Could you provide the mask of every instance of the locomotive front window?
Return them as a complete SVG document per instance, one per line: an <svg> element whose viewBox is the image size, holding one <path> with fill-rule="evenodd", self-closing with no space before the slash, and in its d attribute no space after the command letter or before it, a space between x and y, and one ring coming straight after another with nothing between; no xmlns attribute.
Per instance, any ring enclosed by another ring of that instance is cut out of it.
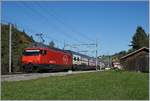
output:
<svg viewBox="0 0 150 101"><path fill-rule="evenodd" d="M25 50L23 54L23 55L27 56L38 55L40 54L40 50Z"/></svg>

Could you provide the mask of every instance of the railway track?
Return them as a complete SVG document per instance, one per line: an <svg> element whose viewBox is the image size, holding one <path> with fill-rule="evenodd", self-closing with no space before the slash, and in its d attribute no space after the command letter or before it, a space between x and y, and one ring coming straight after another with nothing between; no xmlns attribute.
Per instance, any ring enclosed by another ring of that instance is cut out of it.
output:
<svg viewBox="0 0 150 101"><path fill-rule="evenodd" d="M74 74L85 73L94 72L98 72L95 70L91 70L93 71L73 71L63 72L59 72L55 73L57 72L53 73L32 73L24 74L26 73L19 74L21 73L17 74L13 74L5 75L1 75L1 81L14 81L29 80L34 79L47 77L52 76L62 76Z"/></svg>

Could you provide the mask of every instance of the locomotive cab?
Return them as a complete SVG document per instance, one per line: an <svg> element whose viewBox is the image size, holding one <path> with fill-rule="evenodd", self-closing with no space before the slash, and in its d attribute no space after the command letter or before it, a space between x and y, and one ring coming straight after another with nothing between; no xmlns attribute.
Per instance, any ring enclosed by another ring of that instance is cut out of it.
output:
<svg viewBox="0 0 150 101"><path fill-rule="evenodd" d="M26 64L27 63L31 62L32 63L38 63L39 64L41 56L42 56L46 55L46 50L25 50L23 53L22 62Z"/></svg>
<svg viewBox="0 0 150 101"><path fill-rule="evenodd" d="M45 56L47 52L46 50L40 49L25 49L23 53L22 60L23 67L26 72L33 71L33 69L36 69L38 64L43 64L43 61L41 61L42 59L41 58L45 57Z"/></svg>

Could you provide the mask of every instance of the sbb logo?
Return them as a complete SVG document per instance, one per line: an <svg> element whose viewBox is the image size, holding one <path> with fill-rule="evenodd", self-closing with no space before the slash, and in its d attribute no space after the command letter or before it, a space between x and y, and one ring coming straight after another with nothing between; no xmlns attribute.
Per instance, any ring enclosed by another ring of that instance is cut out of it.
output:
<svg viewBox="0 0 150 101"><path fill-rule="evenodd" d="M63 57L63 63L66 64L68 63L68 58L65 54Z"/></svg>

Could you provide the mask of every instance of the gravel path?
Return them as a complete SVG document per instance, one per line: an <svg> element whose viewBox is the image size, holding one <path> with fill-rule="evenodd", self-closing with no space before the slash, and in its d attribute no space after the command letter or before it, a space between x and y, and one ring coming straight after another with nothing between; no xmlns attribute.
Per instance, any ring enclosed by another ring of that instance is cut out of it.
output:
<svg viewBox="0 0 150 101"><path fill-rule="evenodd" d="M98 72L95 70L91 71L75 71L71 72L73 71L64 72L50 73L34 73L24 74L20 74L6 75L1 75L1 81L14 81L27 80L40 78L52 76L63 76L73 74L85 73L92 72Z"/></svg>

